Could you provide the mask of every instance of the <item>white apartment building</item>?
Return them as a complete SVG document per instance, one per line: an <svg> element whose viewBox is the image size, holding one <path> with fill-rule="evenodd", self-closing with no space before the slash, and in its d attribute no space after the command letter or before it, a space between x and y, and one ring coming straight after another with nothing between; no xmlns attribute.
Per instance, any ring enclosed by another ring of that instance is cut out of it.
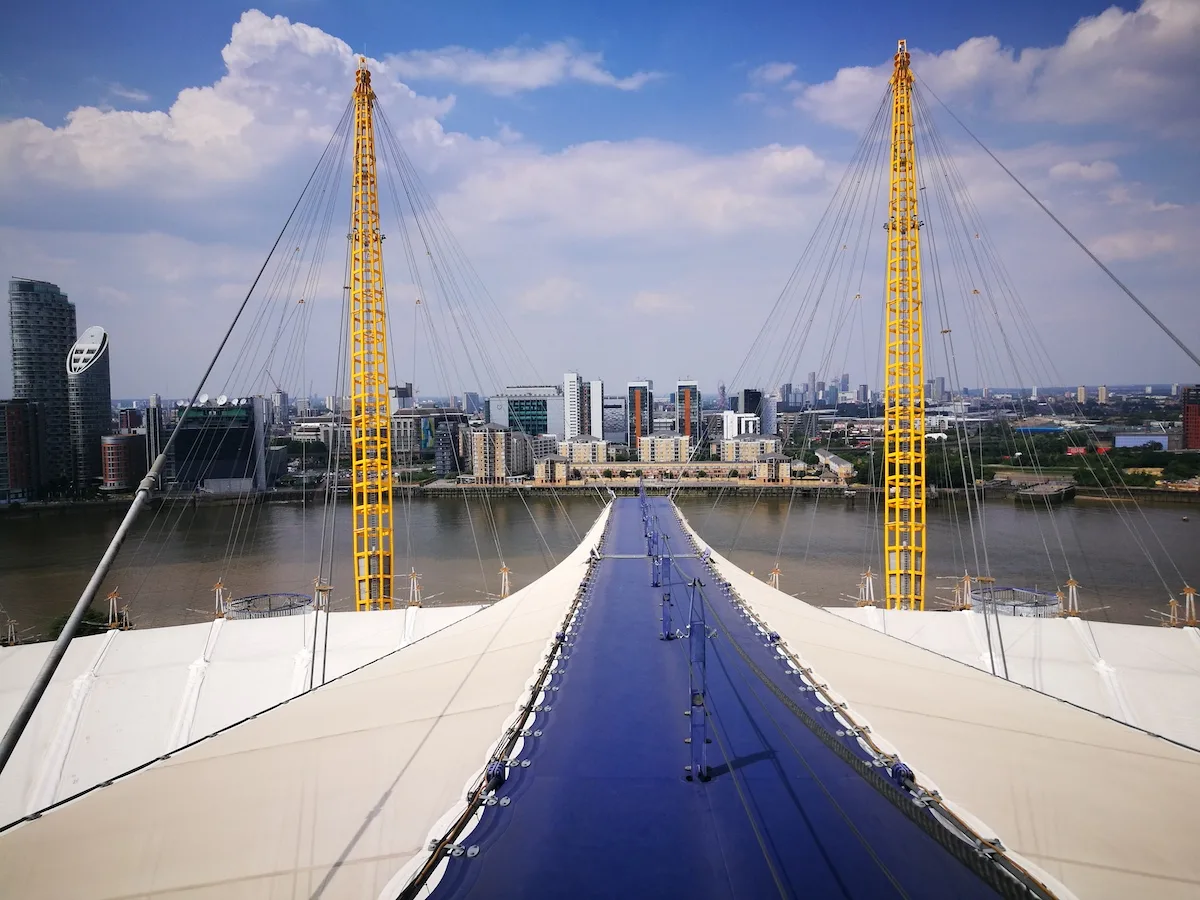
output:
<svg viewBox="0 0 1200 900"><path fill-rule="evenodd" d="M638 458L641 463L683 463L689 460L689 440L686 435L651 435L642 437L638 444Z"/></svg>
<svg viewBox="0 0 1200 900"><path fill-rule="evenodd" d="M725 437L721 442L721 462L754 462L767 455L781 453L781 441L775 437L765 437L753 434L732 437Z"/></svg>
<svg viewBox="0 0 1200 900"><path fill-rule="evenodd" d="M472 429L471 435L472 467L473 480L479 483L502 483L510 477L529 474L533 467L530 442L524 435L492 425Z"/></svg>
<svg viewBox="0 0 1200 900"><path fill-rule="evenodd" d="M598 438L584 437L573 440L566 440L558 443L557 454L573 464L601 464L608 461L608 442Z"/></svg>
<svg viewBox="0 0 1200 900"><path fill-rule="evenodd" d="M726 409L722 414L722 434L725 439L746 435L762 434L762 423L759 415L748 413L741 413Z"/></svg>

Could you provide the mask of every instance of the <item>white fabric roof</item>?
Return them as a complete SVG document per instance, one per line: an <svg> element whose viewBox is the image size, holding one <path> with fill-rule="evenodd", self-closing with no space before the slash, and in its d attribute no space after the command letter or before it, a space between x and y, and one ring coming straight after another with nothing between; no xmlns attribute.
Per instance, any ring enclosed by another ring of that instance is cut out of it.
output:
<svg viewBox="0 0 1200 900"><path fill-rule="evenodd" d="M144 630L116 631L74 640L0 780L0 825L20 818L293 697L309 687L315 613L270 619L230 620ZM480 610L480 605L375 611L370 614L333 613L330 620L326 677L335 678ZM52 645L47 642L0 649L0 720L6 728ZM325 632L325 614L320 615L316 679L320 681Z"/></svg>
<svg viewBox="0 0 1200 900"><path fill-rule="evenodd" d="M890 745L927 788L938 790L951 807L976 821L981 834L996 834L1008 850L1083 898L1194 898L1200 895L1200 857L1192 847L1200 827L1200 754L852 622L777 591L714 552L711 556L723 576L786 643L845 702L856 721L869 725L875 742Z"/></svg>
<svg viewBox="0 0 1200 900"><path fill-rule="evenodd" d="M311 898L319 889L322 899L376 897L401 867L423 849L436 822L463 799L468 782L481 773L490 750L516 712L565 617L607 519L607 508L576 550L547 575L511 596L376 662L1 834L0 865L7 893L24 898Z"/></svg>
<svg viewBox="0 0 1200 900"><path fill-rule="evenodd" d="M1200 749L1200 631L1194 628L1171 628L1086 621L1078 618L999 617L1009 677L1019 683L1118 720ZM858 607L828 609L831 613L991 673L991 664L983 615L973 611L939 612L933 613ZM994 617L989 617L996 671L1003 673Z"/></svg>

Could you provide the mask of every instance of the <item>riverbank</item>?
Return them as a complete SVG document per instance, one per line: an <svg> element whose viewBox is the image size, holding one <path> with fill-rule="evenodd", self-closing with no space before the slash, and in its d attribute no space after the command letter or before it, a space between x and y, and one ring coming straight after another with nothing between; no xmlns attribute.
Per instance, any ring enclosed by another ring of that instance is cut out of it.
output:
<svg viewBox="0 0 1200 900"><path fill-rule="evenodd" d="M740 495L758 497L794 496L811 499L845 499L850 501L882 494L882 488L870 485L803 482L787 484L765 484L752 481L713 480L709 481L645 481L647 494L659 495L671 493L686 496ZM618 496L636 495L639 489L638 481L630 479L614 479L565 484L480 485L441 481L394 487L397 496L407 490L414 496L441 498L484 495L499 497L576 495L600 495L606 498L610 490ZM194 508L270 503L294 503L317 505L324 502L324 489L278 488L265 493L246 496L227 496L200 494L178 497L159 495L151 498L148 505L151 509L180 502ZM1138 487L1109 489L1073 485L1073 497L1062 501L1081 500L1094 502L1200 505L1200 492ZM0 514L13 514L81 508L124 509L132 499L132 495L107 495L98 499L43 501L0 505ZM985 498L1011 496L1019 486L993 482L983 486ZM960 489L935 489L928 498L931 505L937 505L942 499L962 497L966 492ZM348 500L346 490L338 495Z"/></svg>

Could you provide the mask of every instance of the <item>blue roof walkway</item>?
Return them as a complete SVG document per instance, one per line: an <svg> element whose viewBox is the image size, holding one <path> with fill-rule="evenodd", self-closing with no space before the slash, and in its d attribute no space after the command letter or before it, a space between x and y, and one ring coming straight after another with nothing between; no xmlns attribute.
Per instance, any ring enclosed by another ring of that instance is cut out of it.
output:
<svg viewBox="0 0 1200 900"><path fill-rule="evenodd" d="M593 580L522 748L492 804L461 842L471 849L451 857L432 897L505 898L509 897L868 898L969 898L1019 895L962 857L970 852L906 799L852 736L839 736L832 712L818 705L760 628L742 612L686 535L669 499L616 499ZM705 634L704 719L685 715L692 703L693 634ZM694 745L685 742L694 721L707 723L707 779L690 779ZM660 587L654 587L645 521L657 528L665 554ZM662 594L670 593L671 640L663 640ZM697 603L706 623L687 631Z"/></svg>

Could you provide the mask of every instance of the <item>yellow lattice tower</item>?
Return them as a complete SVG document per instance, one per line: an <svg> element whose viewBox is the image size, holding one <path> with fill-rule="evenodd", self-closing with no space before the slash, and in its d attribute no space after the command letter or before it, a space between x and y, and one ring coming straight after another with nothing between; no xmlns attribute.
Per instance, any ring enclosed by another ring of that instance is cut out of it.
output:
<svg viewBox="0 0 1200 900"><path fill-rule="evenodd" d="M385 300L373 118L374 94L369 70L361 59L354 89L355 129L352 193L350 298L349 307L352 475L355 600L357 610L393 608L393 584L392 479Z"/></svg>
<svg viewBox="0 0 1200 900"><path fill-rule="evenodd" d="M884 539L886 609L924 609L925 543L925 428L923 343L919 243L918 192L912 116L912 75L905 40L899 41L891 84L893 97L889 213L887 228L885 408L886 513Z"/></svg>

